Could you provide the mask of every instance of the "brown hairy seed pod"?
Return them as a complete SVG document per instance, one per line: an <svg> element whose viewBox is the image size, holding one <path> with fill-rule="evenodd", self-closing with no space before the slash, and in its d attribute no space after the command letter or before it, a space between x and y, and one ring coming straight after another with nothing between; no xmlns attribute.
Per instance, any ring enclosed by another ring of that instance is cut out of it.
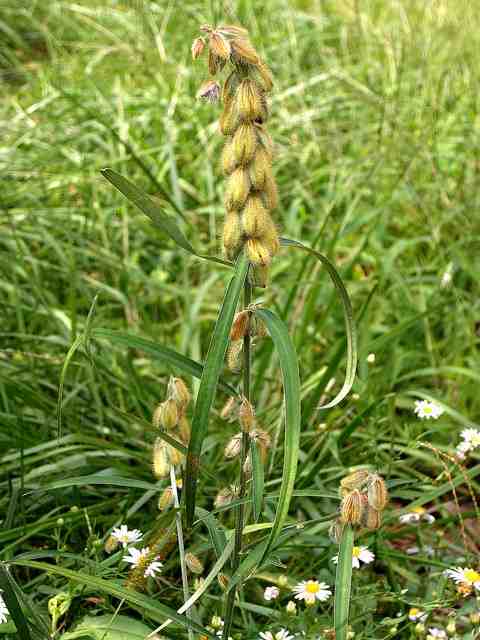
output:
<svg viewBox="0 0 480 640"><path fill-rule="evenodd" d="M250 42L247 38L239 37L231 41L231 45L232 53L236 59L240 62L252 65L257 65L260 60L258 55L254 48Z"/></svg>
<svg viewBox="0 0 480 640"><path fill-rule="evenodd" d="M356 489L355 489L344 497L341 504L341 518L343 523L357 524L360 523L364 508L361 493Z"/></svg>
<svg viewBox="0 0 480 640"><path fill-rule="evenodd" d="M263 126L256 123L255 125L255 129L257 136L258 141L261 146L267 154L270 160L272 160L274 155L274 147L273 142L270 136Z"/></svg>
<svg viewBox="0 0 480 640"><path fill-rule="evenodd" d="M219 584L223 591L225 591L228 589L229 581L229 577L225 574L221 572L217 574L217 580Z"/></svg>
<svg viewBox="0 0 480 640"><path fill-rule="evenodd" d="M173 502L173 490L169 485L162 493L158 501L158 507L159 511L163 511L169 507L170 507Z"/></svg>
<svg viewBox="0 0 480 640"><path fill-rule="evenodd" d="M248 122L257 121L263 122L266 118L265 102L256 83L252 79L246 78L241 81L238 88L235 96L236 108L239 115L240 119Z"/></svg>
<svg viewBox="0 0 480 640"><path fill-rule="evenodd" d="M235 210L239 210L244 206L250 190L250 183L247 171L242 168L238 168L229 176L225 193L225 206L228 211Z"/></svg>
<svg viewBox="0 0 480 640"><path fill-rule="evenodd" d="M264 88L267 92L271 91L273 87L273 78L269 68L268 68L266 64L261 61L256 65L256 70L262 81Z"/></svg>
<svg viewBox="0 0 480 640"><path fill-rule="evenodd" d="M237 407L238 399L237 397L230 397L225 404L221 410L220 415L223 420L227 420L232 421L235 419L235 415Z"/></svg>
<svg viewBox="0 0 480 640"><path fill-rule="evenodd" d="M234 103L231 101L225 103L224 108L220 116L219 123L220 129L223 135L231 135L235 133L237 127L238 121L238 115L234 107Z"/></svg>
<svg viewBox="0 0 480 640"><path fill-rule="evenodd" d="M235 485L230 485L226 487L219 492L216 497L214 503L215 508L219 508L225 506L229 504L234 500L235 500L238 494L237 489Z"/></svg>
<svg viewBox="0 0 480 640"><path fill-rule="evenodd" d="M167 392L171 399L175 401L179 408L184 409L187 407L191 399L191 395L189 390L187 386L184 381L180 378L176 377L171 377L169 381L168 388Z"/></svg>
<svg viewBox="0 0 480 640"><path fill-rule="evenodd" d="M191 428L189 420L184 416L180 418L178 428L179 426L179 433L181 442L185 445L189 444L191 433Z"/></svg>
<svg viewBox="0 0 480 640"><path fill-rule="evenodd" d="M268 266L271 261L271 255L268 249L263 242L259 240L254 238L247 239L246 246L247 254L249 259L253 264L261 266Z"/></svg>
<svg viewBox="0 0 480 640"><path fill-rule="evenodd" d="M184 458L183 454L176 448L173 446L169 444L167 444L167 454L171 465L176 466L182 463L182 462Z"/></svg>
<svg viewBox="0 0 480 640"><path fill-rule="evenodd" d="M375 530L381 527L381 520L382 516L380 512L371 507L367 505L362 516L361 525L371 530Z"/></svg>
<svg viewBox="0 0 480 640"><path fill-rule="evenodd" d="M236 169L237 165L236 158L234 154L234 150L232 141L230 138L225 144L222 151L221 160L222 170L225 175L229 175Z"/></svg>
<svg viewBox="0 0 480 640"><path fill-rule="evenodd" d="M358 489L361 490L366 484L368 478L370 474L368 470L358 470L351 473L341 480L340 483L341 488L348 492L354 489Z"/></svg>
<svg viewBox="0 0 480 640"><path fill-rule="evenodd" d="M219 33L228 37L236 38L241 37L248 37L248 31L244 28L234 25L219 25L216 30Z"/></svg>
<svg viewBox="0 0 480 640"><path fill-rule="evenodd" d="M167 399L161 406L160 420L160 424L164 429L169 430L175 428L178 422L179 417L179 413L178 409L177 404L173 399Z"/></svg>
<svg viewBox="0 0 480 640"><path fill-rule="evenodd" d="M196 60L202 53L204 49L205 45L205 39L201 37L198 37L193 41L191 49L192 55L193 60Z"/></svg>
<svg viewBox="0 0 480 640"><path fill-rule="evenodd" d="M383 511L388 503L388 492L384 480L377 474L373 474L369 477L368 484L368 488L367 492L369 505L378 511Z"/></svg>
<svg viewBox="0 0 480 640"><path fill-rule="evenodd" d="M280 243L278 233L274 224L270 216L268 216L269 226L268 224L264 235L262 239L265 245L272 256L276 255L280 248Z"/></svg>
<svg viewBox="0 0 480 640"><path fill-rule="evenodd" d="M246 165L253 159L257 145L257 138L253 124L247 123L242 123L236 130L233 136L233 145L234 153L237 163L241 165Z"/></svg>
<svg viewBox="0 0 480 640"><path fill-rule="evenodd" d="M234 373L238 373L242 370L243 364L243 341L235 341L230 343L227 353L227 368Z"/></svg>
<svg viewBox="0 0 480 640"><path fill-rule="evenodd" d="M223 232L223 243L226 255L228 259L233 260L235 259L242 247L242 234L240 217L236 211L229 211L226 215Z"/></svg>
<svg viewBox="0 0 480 640"><path fill-rule="evenodd" d="M153 456L153 472L156 478L160 479L165 477L169 475L170 469L170 464L167 452L167 445L161 438L157 438L154 443Z"/></svg>
<svg viewBox="0 0 480 640"><path fill-rule="evenodd" d="M249 195L242 213L242 224L243 230L247 237L252 238L257 238L263 240L269 226L270 221L270 217L262 202L261 198L256 195Z"/></svg>
<svg viewBox="0 0 480 640"><path fill-rule="evenodd" d="M225 445L224 454L225 458L230 459L238 456L241 450L242 438L242 433L238 433L230 439L226 446Z"/></svg>
<svg viewBox="0 0 480 640"><path fill-rule="evenodd" d="M232 101L234 97L238 87L240 83L240 79L238 73L234 69L226 79L223 85L222 92L222 101L226 104Z"/></svg>
<svg viewBox="0 0 480 640"><path fill-rule="evenodd" d="M204 567L199 558L192 553L188 551L185 555L185 561L187 566L193 573L198 574L202 574L204 570Z"/></svg>
<svg viewBox="0 0 480 640"><path fill-rule="evenodd" d="M236 341L241 339L248 333L249 325L250 313L245 310L244 311L237 313L232 324L230 332L230 340Z"/></svg>
<svg viewBox="0 0 480 640"><path fill-rule="evenodd" d="M239 421L243 432L250 432L255 424L255 415L253 407L251 403L245 398L243 398L239 410Z"/></svg>
<svg viewBox="0 0 480 640"><path fill-rule="evenodd" d="M249 175L252 188L257 191L263 190L266 181L268 177L273 178L271 166L271 160L266 150L259 145L253 158L249 166Z"/></svg>
<svg viewBox="0 0 480 640"><path fill-rule="evenodd" d="M221 71L227 62L222 58L214 54L214 52L210 49L209 53L208 62L208 67L210 75L213 76L217 74L217 72Z"/></svg>
<svg viewBox="0 0 480 640"><path fill-rule="evenodd" d="M250 333L251 337L263 338L269 335L265 325L263 321L258 318L253 313L250 323Z"/></svg>
<svg viewBox="0 0 480 640"><path fill-rule="evenodd" d="M264 201L266 208L271 211L277 208L278 204L278 191L276 183L272 175L266 177L264 187L263 195Z"/></svg>
<svg viewBox="0 0 480 640"><path fill-rule="evenodd" d="M209 47L211 52L218 57L225 61L227 61L230 56L231 52L231 47L229 41L222 34L217 31L215 31L210 34L209 41Z"/></svg>

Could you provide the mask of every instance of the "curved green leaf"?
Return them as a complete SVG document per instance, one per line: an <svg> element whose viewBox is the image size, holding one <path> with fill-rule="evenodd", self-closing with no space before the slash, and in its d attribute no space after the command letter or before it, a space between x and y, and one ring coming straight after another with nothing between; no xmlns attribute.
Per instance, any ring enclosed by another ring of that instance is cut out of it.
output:
<svg viewBox="0 0 480 640"><path fill-rule="evenodd" d="M232 264L219 258L197 253L180 229L173 218L165 213L161 207L147 194L142 191L126 178L109 168L105 168L101 172L104 177L120 191L123 195L146 215L151 219L155 226L164 232L182 248L191 254L204 259L228 266Z"/></svg>
<svg viewBox="0 0 480 640"><path fill-rule="evenodd" d="M256 441L252 440L250 444L250 451L252 466L252 496L253 514L255 522L257 522L261 515L264 492L264 469L258 445Z"/></svg>
<svg viewBox="0 0 480 640"><path fill-rule="evenodd" d="M7 607L14 622L17 630L19 640L31 640L30 630L17 597L15 590L15 584L8 571L7 566L0 562L0 588Z"/></svg>
<svg viewBox="0 0 480 640"><path fill-rule="evenodd" d="M351 525L345 525L340 542L338 563L337 565L335 587L334 610L334 620L335 636L336 640L346 640L347 636L349 611L351 590L352 566L352 557L354 537L354 532Z"/></svg>
<svg viewBox="0 0 480 640"><path fill-rule="evenodd" d="M264 560L281 531L287 515L291 498L293 493L298 461L300 434L301 413L300 402L300 385L298 361L293 343L288 332L288 328L281 319L269 310L258 308L254 313L264 322L273 341L279 357L283 378L285 405L285 427L284 460L280 493L274 522L268 539L263 551L259 564Z"/></svg>
<svg viewBox="0 0 480 640"><path fill-rule="evenodd" d="M340 276L331 262L322 254L313 249L304 245L298 241L285 238L281 238L281 244L284 246L298 248L309 253L318 259L326 268L341 298L343 306L347 339L347 360L345 380L341 389L335 398L327 404L317 407L320 409L332 408L341 402L349 392L354 382L358 356L357 355L357 339L351 304L348 294Z"/></svg>
<svg viewBox="0 0 480 640"><path fill-rule="evenodd" d="M238 302L247 274L249 263L243 252L238 259L235 268L235 272L228 286L210 343L202 375L192 420L191 435L187 457L185 481L185 493L187 524L189 527L193 524L195 509L195 498L200 456L203 442L206 434L211 407L213 402L221 370L223 366L228 344L229 334Z"/></svg>
<svg viewBox="0 0 480 640"><path fill-rule="evenodd" d="M17 559L9 564L33 568L52 574L62 576L83 585L124 600L133 606L137 607L153 620L162 622L166 619L170 619L184 627L192 629L211 638L215 637L207 630L198 624L182 615L178 614L175 610L154 599L130 589L124 587L112 580L108 580L84 573L64 568L60 566L31 560Z"/></svg>
<svg viewBox="0 0 480 640"><path fill-rule="evenodd" d="M162 360L183 373L201 379L203 371L203 365L194 360L187 357L170 348L158 344L153 341L130 334L112 330L99 328L91 331L90 337L107 339L112 342L129 348L142 350L157 359ZM233 386L220 379L219 384L226 393L236 396L238 393Z"/></svg>

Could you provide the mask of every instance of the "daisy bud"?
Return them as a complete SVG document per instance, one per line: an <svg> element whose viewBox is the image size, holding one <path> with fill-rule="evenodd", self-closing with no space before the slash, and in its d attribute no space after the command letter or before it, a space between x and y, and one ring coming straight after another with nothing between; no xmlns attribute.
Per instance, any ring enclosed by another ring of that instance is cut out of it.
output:
<svg viewBox="0 0 480 640"><path fill-rule="evenodd" d="M192 55L193 60L195 60L201 55L203 51L205 46L205 42L204 38L200 37L198 37L193 41L191 49Z"/></svg>
<svg viewBox="0 0 480 640"><path fill-rule="evenodd" d="M289 600L286 606L286 613L291 616L292 616L296 615L297 611L297 607L295 602L293 600Z"/></svg>
<svg viewBox="0 0 480 640"><path fill-rule="evenodd" d="M271 161L265 149L259 146L249 167L249 176L252 187L252 189L259 191L263 190L266 180L272 176Z"/></svg>
<svg viewBox="0 0 480 640"><path fill-rule="evenodd" d="M191 395L189 390L187 386L184 381L180 378L176 377L172 377L169 382L168 389L168 393L171 398L175 401L180 408L184 409L189 403L191 399Z"/></svg>
<svg viewBox="0 0 480 640"><path fill-rule="evenodd" d="M246 245L247 254L250 261L255 265L262 266L264 267L269 265L271 261L271 255L264 243L259 240L255 238L251 238L247 240Z"/></svg>
<svg viewBox="0 0 480 640"><path fill-rule="evenodd" d="M234 259L242 247L242 234L240 217L236 211L231 211L226 214L223 232L223 243L226 255L230 259Z"/></svg>
<svg viewBox="0 0 480 640"><path fill-rule="evenodd" d="M356 524L360 523L362 515L364 509L361 495L359 491L355 489L344 497L341 504L341 516L343 523L348 524L346 523Z"/></svg>
<svg viewBox="0 0 480 640"><path fill-rule="evenodd" d="M370 474L367 470L357 470L347 476L340 481L341 488L350 491L354 489L362 489L365 485Z"/></svg>
<svg viewBox="0 0 480 640"><path fill-rule="evenodd" d="M250 183L248 173L249 172L240 167L238 168L229 176L225 193L225 206L227 210L240 210L244 205L248 196L250 188Z"/></svg>
<svg viewBox="0 0 480 640"><path fill-rule="evenodd" d="M253 65L257 65L260 61L257 53L251 44L250 41L245 38L237 38L231 41L231 46L232 52L237 60L240 62L249 64Z"/></svg>
<svg viewBox="0 0 480 640"><path fill-rule="evenodd" d="M231 47L229 41L221 34L217 32L219 31L215 31L210 34L209 43L210 51L216 56L221 59L225 61L229 58L231 51Z"/></svg>
<svg viewBox="0 0 480 640"><path fill-rule="evenodd" d="M448 624L446 627L447 634L452 636L456 634L456 624L455 620L452 619Z"/></svg>
<svg viewBox="0 0 480 640"><path fill-rule="evenodd" d="M173 502L173 490L169 485L162 493L158 501L158 507L159 511L163 511L169 507L170 507Z"/></svg>
<svg viewBox="0 0 480 640"><path fill-rule="evenodd" d="M278 585L282 588L285 588L288 584L288 579L286 575L283 574L279 576L277 581Z"/></svg>
<svg viewBox="0 0 480 640"><path fill-rule="evenodd" d="M242 123L236 130L233 136L233 144L234 154L238 163L242 165L246 165L253 159L257 145L257 139L254 127L251 123Z"/></svg>
<svg viewBox="0 0 480 640"><path fill-rule="evenodd" d="M237 111L241 119L248 122L251 122L256 120L263 121L266 116L266 110L258 86L253 80L246 78L240 82L235 98Z"/></svg>
<svg viewBox="0 0 480 640"><path fill-rule="evenodd" d="M343 530L343 525L339 520L335 520L331 525L328 533L330 538L335 544L339 544Z"/></svg>
<svg viewBox="0 0 480 640"><path fill-rule="evenodd" d="M155 477L160 479L165 477L169 475L170 469L170 463L167 452L167 445L161 438L157 438L154 443L153 456L153 470Z"/></svg>
<svg viewBox="0 0 480 640"><path fill-rule="evenodd" d="M236 158L235 158L233 145L231 140L227 141L223 148L222 153L221 159L222 169L223 173L228 176L236 169L237 165ZM251 172L249 175L251 176Z"/></svg>
<svg viewBox="0 0 480 640"><path fill-rule="evenodd" d="M225 458L230 459L236 457L240 454L242 441L242 433L238 433L230 439L225 448L224 451Z"/></svg>
<svg viewBox="0 0 480 640"><path fill-rule="evenodd" d="M415 631L416 635L424 635L425 633L425 625L422 623L418 623L415 627Z"/></svg>
<svg viewBox="0 0 480 640"><path fill-rule="evenodd" d="M119 542L117 538L113 536L109 536L105 543L104 549L106 553L110 554L111 553L117 549L119 545Z"/></svg>
<svg viewBox="0 0 480 640"><path fill-rule="evenodd" d="M223 591L227 591L229 582L229 577L223 573L220 572L217 576L217 580L219 584Z"/></svg>
<svg viewBox="0 0 480 640"><path fill-rule="evenodd" d="M368 502L371 507L378 511L384 510L388 502L388 492L384 481L378 474L373 474L369 477L368 484Z"/></svg>
<svg viewBox="0 0 480 640"><path fill-rule="evenodd" d="M185 561L187 566L192 572L196 574L200 574L204 572L204 567L200 560L193 553L187 552L185 555Z"/></svg>
<svg viewBox="0 0 480 640"><path fill-rule="evenodd" d="M243 341L236 341L231 343L227 352L227 368L234 373L238 373L242 370L243 362L242 353L243 355Z"/></svg>
<svg viewBox="0 0 480 640"><path fill-rule="evenodd" d="M249 401L244 397L240 406L239 411L239 421L243 432L250 432L253 427L255 423L255 415L253 407Z"/></svg>

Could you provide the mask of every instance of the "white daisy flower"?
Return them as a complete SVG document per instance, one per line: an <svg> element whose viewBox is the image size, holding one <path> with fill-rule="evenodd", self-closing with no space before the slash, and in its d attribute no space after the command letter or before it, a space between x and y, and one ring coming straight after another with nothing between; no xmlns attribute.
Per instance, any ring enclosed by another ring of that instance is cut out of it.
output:
<svg viewBox="0 0 480 640"><path fill-rule="evenodd" d="M122 557L123 561L133 565L133 567L137 567L142 560L146 557L149 552L149 547L145 547L140 550L132 547L128 549L128 554Z"/></svg>
<svg viewBox="0 0 480 640"><path fill-rule="evenodd" d="M429 633L427 636L427 640L431 640L437 638L446 639L447 635L445 631L435 627L433 627L428 629Z"/></svg>
<svg viewBox="0 0 480 640"><path fill-rule="evenodd" d="M329 587L326 583L313 580L309 580L307 581L302 581L293 588L293 592L295 593L295 599L304 600L307 605L313 605L317 599L322 602L327 600L331 597L332 593Z"/></svg>
<svg viewBox="0 0 480 640"><path fill-rule="evenodd" d="M459 458L464 459L467 453L475 449L480 446L480 430L472 428L469 428L462 431L460 435L464 440L457 445L456 451Z"/></svg>
<svg viewBox="0 0 480 640"><path fill-rule="evenodd" d="M155 577L155 574L161 572L161 567L162 569L163 565L161 562L155 560L148 564L148 565L144 573L145 578L146 577Z"/></svg>
<svg viewBox="0 0 480 640"><path fill-rule="evenodd" d="M270 586L265 588L264 593L264 598L266 601L270 601L275 599L279 596L280 592L279 588L275 586Z"/></svg>
<svg viewBox="0 0 480 640"><path fill-rule="evenodd" d="M7 616L9 615L9 611L4 600L0 592L0 624L6 623L7 621Z"/></svg>
<svg viewBox="0 0 480 640"><path fill-rule="evenodd" d="M437 419L443 414L444 410L443 408L433 401L421 400L416 400L415 403L414 413L421 419Z"/></svg>
<svg viewBox="0 0 480 640"><path fill-rule="evenodd" d="M359 547L354 545L352 552L352 568L356 569L360 568L360 562L367 564L371 563L375 557L373 553L367 549L369 548L364 546ZM337 565L339 556L337 555L333 557L333 562Z"/></svg>
<svg viewBox="0 0 480 640"><path fill-rule="evenodd" d="M138 542L142 539L143 535L138 529L129 530L127 525L122 525L118 528L114 528L111 534L111 537L117 540L125 548L130 544L134 544Z"/></svg>
<svg viewBox="0 0 480 640"><path fill-rule="evenodd" d="M472 587L477 590L480 590L480 572L468 567L469 568L455 567L457 568L445 570L443 574L450 578L457 584L464 585L468 587Z"/></svg>
<svg viewBox="0 0 480 640"><path fill-rule="evenodd" d="M420 506L412 508L408 513L402 514L399 518L400 523L405 524L414 524L420 522L421 520L426 522L429 524L433 524L435 521L435 517L427 512L425 508Z"/></svg>
<svg viewBox="0 0 480 640"><path fill-rule="evenodd" d="M262 640L294 640L294 636L289 633L284 627L277 632L273 633L269 631L265 632L260 632L259 637Z"/></svg>
<svg viewBox="0 0 480 640"><path fill-rule="evenodd" d="M422 622L422 623L426 620L427 616L427 614L423 611L415 607L414 607L409 610L409 612L408 616L410 621L417 622Z"/></svg>
<svg viewBox="0 0 480 640"><path fill-rule="evenodd" d="M406 550L406 554L409 555L415 555L421 552L423 554L429 557L433 557L435 554L435 552L432 546L428 545L425 545L421 550L419 546L413 545L415 546L409 547Z"/></svg>

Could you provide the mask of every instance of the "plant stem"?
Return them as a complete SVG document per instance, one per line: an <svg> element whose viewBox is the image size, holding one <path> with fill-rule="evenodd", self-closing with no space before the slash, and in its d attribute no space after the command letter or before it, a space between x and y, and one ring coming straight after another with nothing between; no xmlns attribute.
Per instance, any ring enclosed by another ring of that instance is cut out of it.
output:
<svg viewBox="0 0 480 640"><path fill-rule="evenodd" d="M189 598L189 594L187 570L185 560L185 553L183 533L182 523L182 519L181 515L177 489L175 469L172 464L170 467L170 475L171 485L174 503L174 507L176 511L176 517L177 537L179 550L180 562L182 581L184 601L186 603ZM189 626L188 631L189 640L193 640L194 636L191 628ZM191 611L187 609L186 614L187 619L191 616Z"/></svg>
<svg viewBox="0 0 480 640"><path fill-rule="evenodd" d="M242 547L242 535L244 526L245 514L245 504L241 503L236 510L235 533L235 540L232 558L232 577L238 568L240 563L240 555ZM243 340L243 397L250 402L251 352L251 339L248 331ZM247 458L249 447L249 435L247 431L242 431L242 442L240 460L240 478L238 499L243 500L246 493L247 475L245 472L245 463ZM225 610L225 622L222 636L223 640L227 640L229 635L233 616L233 610L237 589L238 588L234 587L228 592ZM244 309L248 308L251 302L252 294L252 287L248 280L248 273L244 287Z"/></svg>

